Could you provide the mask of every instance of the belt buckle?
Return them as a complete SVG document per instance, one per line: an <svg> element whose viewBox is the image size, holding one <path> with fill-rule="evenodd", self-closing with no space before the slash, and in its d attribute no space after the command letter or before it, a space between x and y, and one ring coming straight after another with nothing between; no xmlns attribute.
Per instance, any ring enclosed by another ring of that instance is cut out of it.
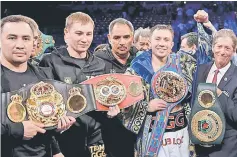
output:
<svg viewBox="0 0 237 157"><path fill-rule="evenodd" d="M177 102L183 98L186 94L186 90L187 86L184 78L178 74L172 71L163 71L159 73L156 80L155 80L153 85L154 91L160 99L162 99L167 102L169 103L173 103Z"/></svg>
<svg viewBox="0 0 237 157"><path fill-rule="evenodd" d="M100 81L96 84L95 93L96 100L100 103L108 107L117 105L121 103L126 97L126 88L123 84L122 82L115 78L111 76L109 77L107 77L107 78Z"/></svg>
<svg viewBox="0 0 237 157"><path fill-rule="evenodd" d="M54 86L48 83L45 83L41 81L30 88L30 96L27 100L26 102L26 106L29 117L30 120L42 123L47 127L51 127L57 125L58 122L61 116L62 116L66 113L65 109L65 105L63 101L63 97L60 93L55 90Z"/></svg>
<svg viewBox="0 0 237 157"><path fill-rule="evenodd" d="M82 84L89 84L93 85L95 100L96 98L96 105L97 111L108 111L110 106L111 107L117 104L120 109L128 108L126 107L128 107L143 99L144 99L144 88L141 79L141 77L131 75L121 74L103 74L105 75L100 75L87 80L81 83Z"/></svg>

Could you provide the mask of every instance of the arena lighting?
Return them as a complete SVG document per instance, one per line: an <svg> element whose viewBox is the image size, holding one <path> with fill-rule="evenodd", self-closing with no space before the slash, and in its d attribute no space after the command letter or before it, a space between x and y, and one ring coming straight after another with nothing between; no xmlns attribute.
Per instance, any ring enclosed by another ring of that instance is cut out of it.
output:
<svg viewBox="0 0 237 157"><path fill-rule="evenodd" d="M184 1L184 4L186 4L186 1Z"/></svg>

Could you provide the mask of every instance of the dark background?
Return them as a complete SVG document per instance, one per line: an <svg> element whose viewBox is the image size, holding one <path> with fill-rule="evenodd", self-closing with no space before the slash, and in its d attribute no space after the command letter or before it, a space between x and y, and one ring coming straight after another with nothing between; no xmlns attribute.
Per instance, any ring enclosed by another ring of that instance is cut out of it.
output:
<svg viewBox="0 0 237 157"><path fill-rule="evenodd" d="M52 1L31 2L29 1L22 2L14 1L9 2L1 2L1 13L2 17L14 14L21 14L33 18L38 24L41 31L46 34L54 36L56 46L60 46L65 44L63 40L63 30L66 17L71 13L79 11L85 12L91 16L95 23L94 39L90 49L93 50L98 44L107 43L107 36L109 23L116 18L121 17L128 19L133 23L135 29L142 27L151 27L157 24L171 24L175 32L175 45L173 49L175 51L179 48L180 42L180 38L182 35L192 31L196 31L196 24L193 18L193 14L195 14L197 10L202 9L208 12L210 20L217 29L228 28L233 30L237 35L237 22L236 18L237 6L237 2L198 2L192 1L184 2L186 1L178 2L157 2L153 1L151 2L147 1L145 2L141 1L137 2L135 1L131 2L127 1L126 2L120 1L101 1L97 2L89 1L79 1L81 2L73 1L58 1L60 2Z"/></svg>

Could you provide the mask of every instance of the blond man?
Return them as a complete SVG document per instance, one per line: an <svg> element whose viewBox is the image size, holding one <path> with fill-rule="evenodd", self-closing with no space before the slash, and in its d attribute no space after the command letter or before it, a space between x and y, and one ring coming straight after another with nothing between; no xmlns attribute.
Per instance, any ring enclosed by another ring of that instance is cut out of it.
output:
<svg viewBox="0 0 237 157"><path fill-rule="evenodd" d="M93 76L104 74L105 64L102 60L96 57L88 50L93 40L94 22L90 16L84 13L80 12L70 14L66 19L64 33L64 38L66 45L65 47L62 47L54 51L50 55L45 55L40 63L40 66L52 67L55 79L61 81L72 84L77 84ZM95 117L95 115L100 114L93 111L76 119L76 123L68 130L63 133L58 137L60 148L62 152L65 156L74 157L80 156L85 157L94 156L94 154L101 154L101 156L105 156L104 152L104 148L103 141L101 135L101 125ZM108 113L108 115L112 116L116 115L120 110L116 107L112 107Z"/></svg>

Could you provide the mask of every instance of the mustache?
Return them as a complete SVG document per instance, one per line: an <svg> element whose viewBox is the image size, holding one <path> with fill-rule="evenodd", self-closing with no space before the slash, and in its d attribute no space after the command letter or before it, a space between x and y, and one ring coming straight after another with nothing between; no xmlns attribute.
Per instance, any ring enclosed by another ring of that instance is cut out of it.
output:
<svg viewBox="0 0 237 157"><path fill-rule="evenodd" d="M128 48L125 46L120 46L117 48Z"/></svg>

